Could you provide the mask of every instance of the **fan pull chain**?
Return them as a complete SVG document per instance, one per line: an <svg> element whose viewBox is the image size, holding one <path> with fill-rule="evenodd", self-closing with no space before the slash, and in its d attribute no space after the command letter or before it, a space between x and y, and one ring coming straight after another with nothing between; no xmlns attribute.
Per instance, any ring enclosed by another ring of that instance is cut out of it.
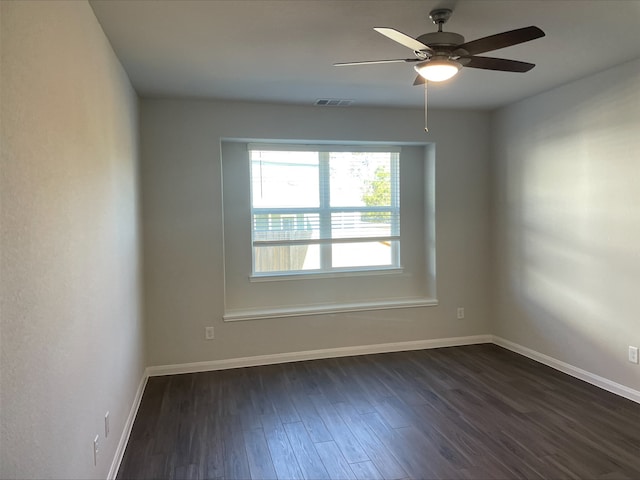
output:
<svg viewBox="0 0 640 480"><path fill-rule="evenodd" d="M428 97L427 93L428 89L427 90L428 81L425 80L424 85L424 129L428 134L428 126L427 122L428 118L427 111Z"/></svg>

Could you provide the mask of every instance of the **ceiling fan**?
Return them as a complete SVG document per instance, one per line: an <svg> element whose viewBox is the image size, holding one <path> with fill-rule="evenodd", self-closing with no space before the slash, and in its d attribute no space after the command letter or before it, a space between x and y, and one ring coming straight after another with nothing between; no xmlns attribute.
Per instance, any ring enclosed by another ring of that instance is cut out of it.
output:
<svg viewBox="0 0 640 480"><path fill-rule="evenodd" d="M393 28L373 28L378 32L396 42L412 50L416 58L380 60L334 63L334 66L347 66L392 63L410 63L419 62L414 67L419 74L413 85L424 84L428 81L437 82L446 80L454 76L463 67L512 72L526 72L532 69L535 64L520 61L476 55L522 43L545 36L544 32L536 26L532 26L504 32L467 42L462 35L451 32L443 32L442 27L450 18L453 10L441 8L430 11L429 15L434 24L438 26L438 31L421 35L415 39Z"/></svg>

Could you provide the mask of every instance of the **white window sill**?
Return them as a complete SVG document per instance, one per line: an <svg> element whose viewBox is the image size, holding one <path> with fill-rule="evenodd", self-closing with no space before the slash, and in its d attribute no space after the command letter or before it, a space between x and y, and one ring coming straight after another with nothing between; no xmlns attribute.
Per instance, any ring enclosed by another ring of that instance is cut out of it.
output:
<svg viewBox="0 0 640 480"><path fill-rule="evenodd" d="M278 318L343 313L363 311L384 310L392 309L437 306L439 300L432 298L410 298L412 299L391 300L351 303L346 303L326 305L318 305L287 307L253 309L231 310L226 311L222 318L226 322Z"/></svg>

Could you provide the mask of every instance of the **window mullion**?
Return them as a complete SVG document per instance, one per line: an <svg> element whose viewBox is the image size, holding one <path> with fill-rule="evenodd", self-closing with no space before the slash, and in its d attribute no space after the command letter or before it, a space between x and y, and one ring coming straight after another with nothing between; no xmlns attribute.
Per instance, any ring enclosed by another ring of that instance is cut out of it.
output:
<svg viewBox="0 0 640 480"><path fill-rule="evenodd" d="M318 152L319 156L319 173L320 211L320 239L326 239L331 238L331 222L330 199L330 183L329 152ZM331 243L324 243L320 245L320 265L322 270L330 270L332 266L332 247Z"/></svg>
<svg viewBox="0 0 640 480"><path fill-rule="evenodd" d="M400 227L400 177L399 154L395 153L392 153L390 162L391 200L392 211L391 222L391 234L394 236L401 236ZM400 261L400 246L398 241L393 241L391 244L391 249L392 261L394 265L399 265Z"/></svg>

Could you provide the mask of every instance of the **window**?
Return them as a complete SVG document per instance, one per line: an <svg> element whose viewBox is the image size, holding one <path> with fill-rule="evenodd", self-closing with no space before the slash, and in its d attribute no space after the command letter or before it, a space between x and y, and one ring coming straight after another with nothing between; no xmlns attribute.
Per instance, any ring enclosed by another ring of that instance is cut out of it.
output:
<svg viewBox="0 0 640 480"><path fill-rule="evenodd" d="M221 143L222 203L223 230L220 239L223 247L224 321L234 321L426 306L437 304L435 274L435 146L431 144L392 144L355 142L347 145L323 140L314 142L267 140L223 139Z"/></svg>
<svg viewBox="0 0 640 480"><path fill-rule="evenodd" d="M263 145L249 144L251 187L251 225L253 258L252 271L254 276L304 273L308 274L347 271L400 268L400 220L399 151L397 147L371 148L288 145L269 144Z"/></svg>

